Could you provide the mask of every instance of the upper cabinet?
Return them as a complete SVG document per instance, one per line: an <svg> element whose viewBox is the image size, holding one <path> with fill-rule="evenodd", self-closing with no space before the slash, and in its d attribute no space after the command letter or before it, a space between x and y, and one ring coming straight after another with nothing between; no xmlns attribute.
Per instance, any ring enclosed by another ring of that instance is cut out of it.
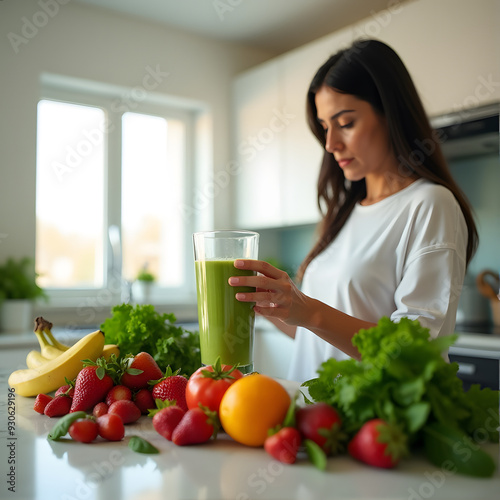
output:
<svg viewBox="0 0 500 500"><path fill-rule="evenodd" d="M281 209L282 198L282 139L283 131L287 125L288 118L283 113L283 96L281 90L282 71L280 61L272 61L256 68L238 78L234 84L233 103L235 126L235 153L237 160L237 172L234 192L237 228L254 228L275 227L283 224Z"/></svg>
<svg viewBox="0 0 500 500"><path fill-rule="evenodd" d="M441 1L420 0L411 2L389 2L390 7L356 24L265 63L240 75L234 82L234 154L237 159L238 173L235 177L235 222L238 227L263 228L314 223L319 220L316 196L316 184L323 151L309 129L306 117L306 95L309 84L317 69L329 56L358 38L367 37L383 40L396 50L410 71L429 116L435 116L500 100L500 53L499 32L496 28L498 5L497 0L481 0L480 6L467 0Z"/></svg>

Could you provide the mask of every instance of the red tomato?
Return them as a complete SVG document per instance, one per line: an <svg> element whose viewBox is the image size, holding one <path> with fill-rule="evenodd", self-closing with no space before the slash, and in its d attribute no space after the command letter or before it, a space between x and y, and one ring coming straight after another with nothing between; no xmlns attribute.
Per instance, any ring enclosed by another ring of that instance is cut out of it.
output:
<svg viewBox="0 0 500 500"><path fill-rule="evenodd" d="M227 389L237 380L243 376L239 370L229 365L221 365L220 361L218 358L216 362L213 366L202 366L192 374L186 386L186 401L189 409L198 408L200 404L212 411L218 412L221 400Z"/></svg>

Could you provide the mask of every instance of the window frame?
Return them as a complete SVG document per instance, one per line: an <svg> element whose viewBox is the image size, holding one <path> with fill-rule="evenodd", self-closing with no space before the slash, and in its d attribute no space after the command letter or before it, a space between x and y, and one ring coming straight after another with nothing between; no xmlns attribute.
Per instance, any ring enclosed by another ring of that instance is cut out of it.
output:
<svg viewBox="0 0 500 500"><path fill-rule="evenodd" d="M96 311L103 309L109 311L112 306L128 301L128 294L131 290L131 283L122 279L122 267L118 272L113 266L113 251L109 238L109 228L114 225L119 228L121 247L121 194L122 116L128 112L144 114L182 121L186 127L184 193L185 201L192 199L196 188L197 167L196 163L195 148L198 140L197 133L197 120L207 112L201 104L152 94L140 100L124 101L123 96L130 93L130 89L97 84L91 85L86 82L75 82L45 75L41 83L41 90L37 102L48 100L101 108L105 114L106 128L111 123L114 127L112 133L105 135L104 197L103 252L104 283L102 288L50 288L45 290L49 300L42 309L76 308L80 316L86 316L89 321L96 314L88 314L88 307ZM196 292L194 282L194 268L189 251L192 247L192 234L196 229L204 215L196 213L184 221L185 230L183 244L186 251L186 258L184 262L184 283L179 287L165 287L155 286L151 299L151 304L192 305L196 303ZM117 186L116 190L109 187ZM178 217L182 217L181 210Z"/></svg>

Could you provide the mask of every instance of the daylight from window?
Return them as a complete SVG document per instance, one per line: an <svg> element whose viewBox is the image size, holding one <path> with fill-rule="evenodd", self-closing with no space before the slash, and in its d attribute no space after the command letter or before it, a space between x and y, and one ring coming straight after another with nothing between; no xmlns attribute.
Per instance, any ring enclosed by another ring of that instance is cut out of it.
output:
<svg viewBox="0 0 500 500"><path fill-rule="evenodd" d="M50 288L78 288L99 287L103 286L103 243L105 150L104 146L105 114L100 108L43 100L38 103L37 144L36 207L36 263L40 286Z"/></svg>
<svg viewBox="0 0 500 500"><path fill-rule="evenodd" d="M121 158L121 164L117 161L108 163L108 147L117 147L109 144L106 129L106 111L98 107L47 100L41 100L38 106L37 147L36 230L36 265L40 286L49 289L98 289L104 287L117 277L132 283L143 269L153 275L159 287L178 287L183 285L185 278L186 252L185 246L186 228L180 209L185 200L186 152L186 124L183 120L127 111L116 119L121 120L120 154L114 154L112 158ZM107 225L113 225L118 239L118 261L110 254L112 247ZM119 133L120 127L112 127L109 134ZM121 270L106 264L122 263ZM115 224L109 224L110 214L114 214ZM116 225L118 219L121 226L121 234Z"/></svg>
<svg viewBox="0 0 500 500"><path fill-rule="evenodd" d="M178 286L182 283L184 267L183 231L179 208L183 199L182 168L184 164L184 155L185 131L182 122L136 113L124 113L122 121L123 138L122 145L122 227L123 249L123 274L125 279L133 281L141 269L147 270L164 286Z"/></svg>

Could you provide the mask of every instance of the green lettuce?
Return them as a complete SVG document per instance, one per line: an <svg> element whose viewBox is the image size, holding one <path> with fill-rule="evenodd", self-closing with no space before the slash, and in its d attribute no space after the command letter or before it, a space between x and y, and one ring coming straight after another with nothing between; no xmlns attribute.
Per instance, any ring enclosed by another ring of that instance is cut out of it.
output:
<svg viewBox="0 0 500 500"><path fill-rule="evenodd" d="M134 355L140 352L147 352L152 355L163 372L169 365L173 371L180 369L183 374L191 375L201 364L199 333L186 330L181 326L176 324L176 316L171 313L159 314L152 305L137 305L123 304L113 307L111 317L106 319L100 328L104 332L106 343L119 345L120 351L120 357L130 354Z"/></svg>
<svg viewBox="0 0 500 500"><path fill-rule="evenodd" d="M343 416L345 430L355 432L365 422L373 418L381 418L398 425L410 436L416 436L428 423L439 422L471 435L480 433L489 440L498 442L499 410L499 392L473 385L469 391L465 392L461 381L457 376L458 364L446 362L442 355L456 340L456 335L431 339L428 329L422 327L418 321L403 318L397 323L384 316L374 328L360 330L351 341L361 354L361 361L329 359L318 368L318 377L302 384L307 387L311 401L324 401L337 408Z"/></svg>

